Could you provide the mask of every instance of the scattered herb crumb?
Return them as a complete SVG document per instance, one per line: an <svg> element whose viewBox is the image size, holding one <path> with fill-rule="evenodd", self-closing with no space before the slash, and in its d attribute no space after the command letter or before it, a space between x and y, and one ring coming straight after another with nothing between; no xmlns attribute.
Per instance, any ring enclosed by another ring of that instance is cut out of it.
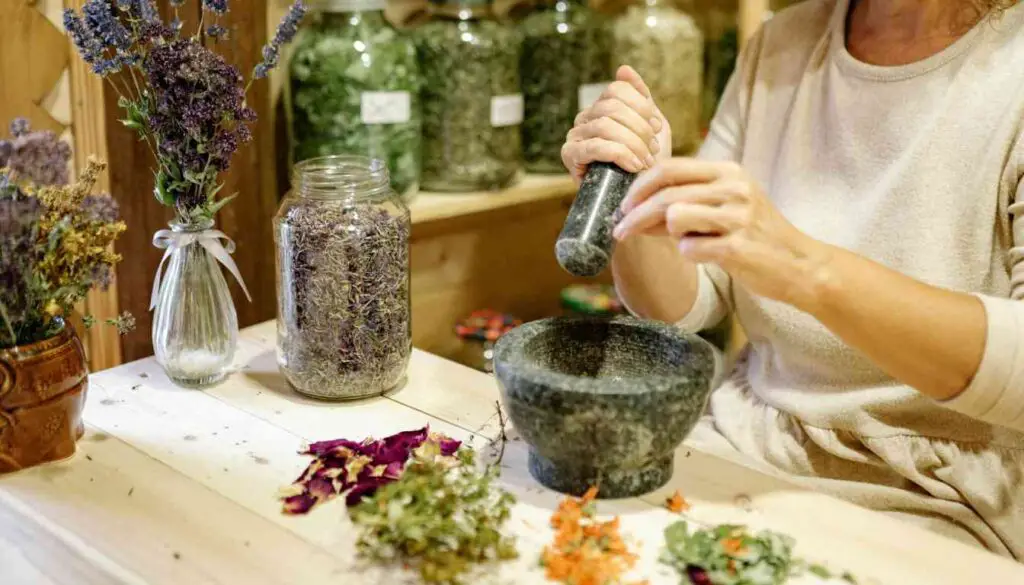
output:
<svg viewBox="0 0 1024 585"><path fill-rule="evenodd" d="M133 495L134 491L134 487L131 487L128 492L128 496L130 497Z"/></svg>
<svg viewBox="0 0 1024 585"><path fill-rule="evenodd" d="M140 384L136 384L131 387L132 392L133 391L136 391L141 388L142 385Z"/></svg>
<svg viewBox="0 0 1024 585"><path fill-rule="evenodd" d="M188 434L183 437L184 440L189 442L198 440L196 439L198 438L194 435Z"/></svg>
<svg viewBox="0 0 1024 585"><path fill-rule="evenodd" d="M683 585L783 585L791 578L810 573L825 579L841 578L849 583L857 583L851 574L835 574L822 565L810 564L793 556L794 541L791 537L770 531L751 533L745 527L737 525L721 525L716 527L691 531L686 521L678 521L665 529L665 548L661 557L661 562L674 568L681 575Z"/></svg>
<svg viewBox="0 0 1024 585"><path fill-rule="evenodd" d="M181 555L179 552L175 551L172 556L175 560L179 560L181 559Z"/></svg>
<svg viewBox="0 0 1024 585"><path fill-rule="evenodd" d="M597 495L597 488L590 488L581 499L568 497L562 501L551 519L551 524L556 532L553 545L546 547L542 553L541 562L548 579L569 585L614 585L622 583L623 574L630 570L636 563L638 556L629 551L619 531L619 517L603 522L596 519L596 506L594 502Z"/></svg>
<svg viewBox="0 0 1024 585"><path fill-rule="evenodd" d="M93 459L90 455L86 455L85 457L88 461L92 461Z"/></svg>
<svg viewBox="0 0 1024 585"><path fill-rule="evenodd" d="M424 583L454 585L466 583L466 575L476 564L516 558L515 538L501 534L502 527L509 517L515 496L492 486L497 477L496 467L491 466L482 472L476 467L473 450L461 448L454 457L445 457L437 444L427 442L416 453L398 480L383 487L371 498L351 510L352 519L361 531L357 546L361 556L380 562L398 562L407 568L417 570Z"/></svg>
<svg viewBox="0 0 1024 585"><path fill-rule="evenodd" d="M139 374L139 377L145 379L149 377L149 376L147 373L143 372Z"/></svg>
<svg viewBox="0 0 1024 585"><path fill-rule="evenodd" d="M690 509L690 505L683 497L680 491L676 490L666 501L666 508L672 512L678 514Z"/></svg>

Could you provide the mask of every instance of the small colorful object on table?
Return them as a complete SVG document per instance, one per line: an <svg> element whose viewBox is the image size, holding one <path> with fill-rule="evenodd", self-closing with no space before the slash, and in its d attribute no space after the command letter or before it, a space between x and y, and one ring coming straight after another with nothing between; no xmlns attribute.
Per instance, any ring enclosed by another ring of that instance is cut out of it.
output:
<svg viewBox="0 0 1024 585"><path fill-rule="evenodd" d="M563 308L571 313L579 315L611 315L624 313L625 309L618 297L613 286L605 284L581 284L569 286L562 290L561 299Z"/></svg>
<svg viewBox="0 0 1024 585"><path fill-rule="evenodd" d="M488 373L492 372L493 345L503 334L523 324L522 320L511 315L502 313L489 309L483 309L475 311L458 323L455 328L456 335L474 348L474 354L471 365L477 369Z"/></svg>

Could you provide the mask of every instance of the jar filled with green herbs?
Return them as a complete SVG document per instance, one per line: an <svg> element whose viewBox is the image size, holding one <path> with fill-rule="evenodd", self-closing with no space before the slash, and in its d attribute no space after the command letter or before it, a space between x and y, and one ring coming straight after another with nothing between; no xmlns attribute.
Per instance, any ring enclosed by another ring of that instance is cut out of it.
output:
<svg viewBox="0 0 1024 585"><path fill-rule="evenodd" d="M560 173L565 171L561 161L561 148L578 112L595 101L611 80L610 37L601 26L606 22L590 10L582 0L543 0L538 9L520 23L523 42L520 68L525 106L525 114L522 131L524 155L527 170L542 173Z"/></svg>
<svg viewBox="0 0 1024 585"><path fill-rule="evenodd" d="M388 171L383 161L354 156L333 156L307 160L294 166L293 189L283 201L273 223L276 249L278 316L278 364L289 385L299 393L321 399L342 400L378 395L395 387L404 376L411 354L409 263L410 214L407 206L389 186Z"/></svg>
<svg viewBox="0 0 1024 585"><path fill-rule="evenodd" d="M701 140L702 91L704 42L702 33L693 17L672 5L668 0L644 0L641 4L631 6L617 18L613 26L614 49L613 56L616 63L629 65L636 69L648 85L659 107L671 126L673 152L677 154L690 154L699 147Z"/></svg>
<svg viewBox="0 0 1024 585"><path fill-rule="evenodd" d="M727 83L733 72L738 55L738 0L698 0L692 4L694 16L703 33L705 41L704 74L701 129L702 135L706 135L710 122L714 115Z"/></svg>
<svg viewBox="0 0 1024 585"><path fill-rule="evenodd" d="M489 0L431 0L431 21L420 27L416 35L420 66L424 81L421 96L424 114L421 176L421 185L427 190L458 192L505 188L516 180L522 171L522 154L520 132L524 108L519 76L520 36L514 28L494 21Z"/></svg>
<svg viewBox="0 0 1024 585"><path fill-rule="evenodd" d="M384 17L385 0L315 0L311 3L316 12L300 35L290 66L290 116L292 125L293 157L296 162L322 156L346 154L368 156L386 161L396 192L409 199L418 190L421 118L418 94L421 84L413 38L390 27Z"/></svg>

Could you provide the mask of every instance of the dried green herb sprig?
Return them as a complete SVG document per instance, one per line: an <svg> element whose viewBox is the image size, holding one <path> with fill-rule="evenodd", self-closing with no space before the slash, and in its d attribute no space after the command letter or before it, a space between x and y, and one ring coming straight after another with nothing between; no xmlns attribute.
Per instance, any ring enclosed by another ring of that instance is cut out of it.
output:
<svg viewBox="0 0 1024 585"><path fill-rule="evenodd" d="M824 578L840 578L850 583L857 583L850 573L838 575L821 565L812 564L795 557L793 552L794 540L789 536L770 531L751 533L745 527L736 525L721 525L716 527L691 531L686 521L678 521L665 530L665 548L660 561L676 569L682 577L681 583L693 585L782 585L792 578L808 573Z"/></svg>
<svg viewBox="0 0 1024 585"><path fill-rule="evenodd" d="M443 457L435 443L427 442L418 450L398 481L382 487L373 497L350 511L353 522L362 529L357 547L361 556L378 562L402 562L418 571L425 583L445 585L460 585L473 566L482 563L516 558L515 538L502 534L501 528L509 517L514 496L492 485L499 474L495 465L482 472L476 467L474 451L462 448L455 459Z"/></svg>

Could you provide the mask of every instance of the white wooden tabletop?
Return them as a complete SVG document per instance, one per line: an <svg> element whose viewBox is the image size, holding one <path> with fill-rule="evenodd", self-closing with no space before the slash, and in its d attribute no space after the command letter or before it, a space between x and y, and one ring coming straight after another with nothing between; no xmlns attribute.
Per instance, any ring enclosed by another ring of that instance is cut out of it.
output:
<svg viewBox="0 0 1024 585"><path fill-rule="evenodd" d="M496 436L496 385L492 377L421 352L415 353L405 387L389 397L349 404L329 404L305 399L289 391L276 367L273 325L268 323L243 331L237 359L238 371L220 386L202 392L174 387L150 358L92 376L86 412L87 431L74 458L0 478L0 585L214 584L239 585L316 583L350 585L416 582L413 577L393 568L367 566L354 555L355 534L340 498L303 516L283 516L276 492L297 477L309 460L296 452L307 442L323 439L377 437L430 424L432 428L481 448ZM740 522L756 528L771 528L794 536L801 555L853 573L865 581L897 585L981 583L1024 583L1022 566L849 504L800 490L783 481L684 446L677 453L675 478L663 490L639 499L598 502L601 514L621 514L623 531L637 540L642 555L635 577L675 585L680 580L656 562L663 528L679 517L661 507L665 497L678 488L693 506L684 516L697 524ZM536 558L552 536L547 522L560 496L540 487L527 473L525 444L513 440L506 446L501 483L520 498L507 528L519 536L520 559L488 571L473 583L545 583ZM809 576L800 583L821 583Z"/></svg>

